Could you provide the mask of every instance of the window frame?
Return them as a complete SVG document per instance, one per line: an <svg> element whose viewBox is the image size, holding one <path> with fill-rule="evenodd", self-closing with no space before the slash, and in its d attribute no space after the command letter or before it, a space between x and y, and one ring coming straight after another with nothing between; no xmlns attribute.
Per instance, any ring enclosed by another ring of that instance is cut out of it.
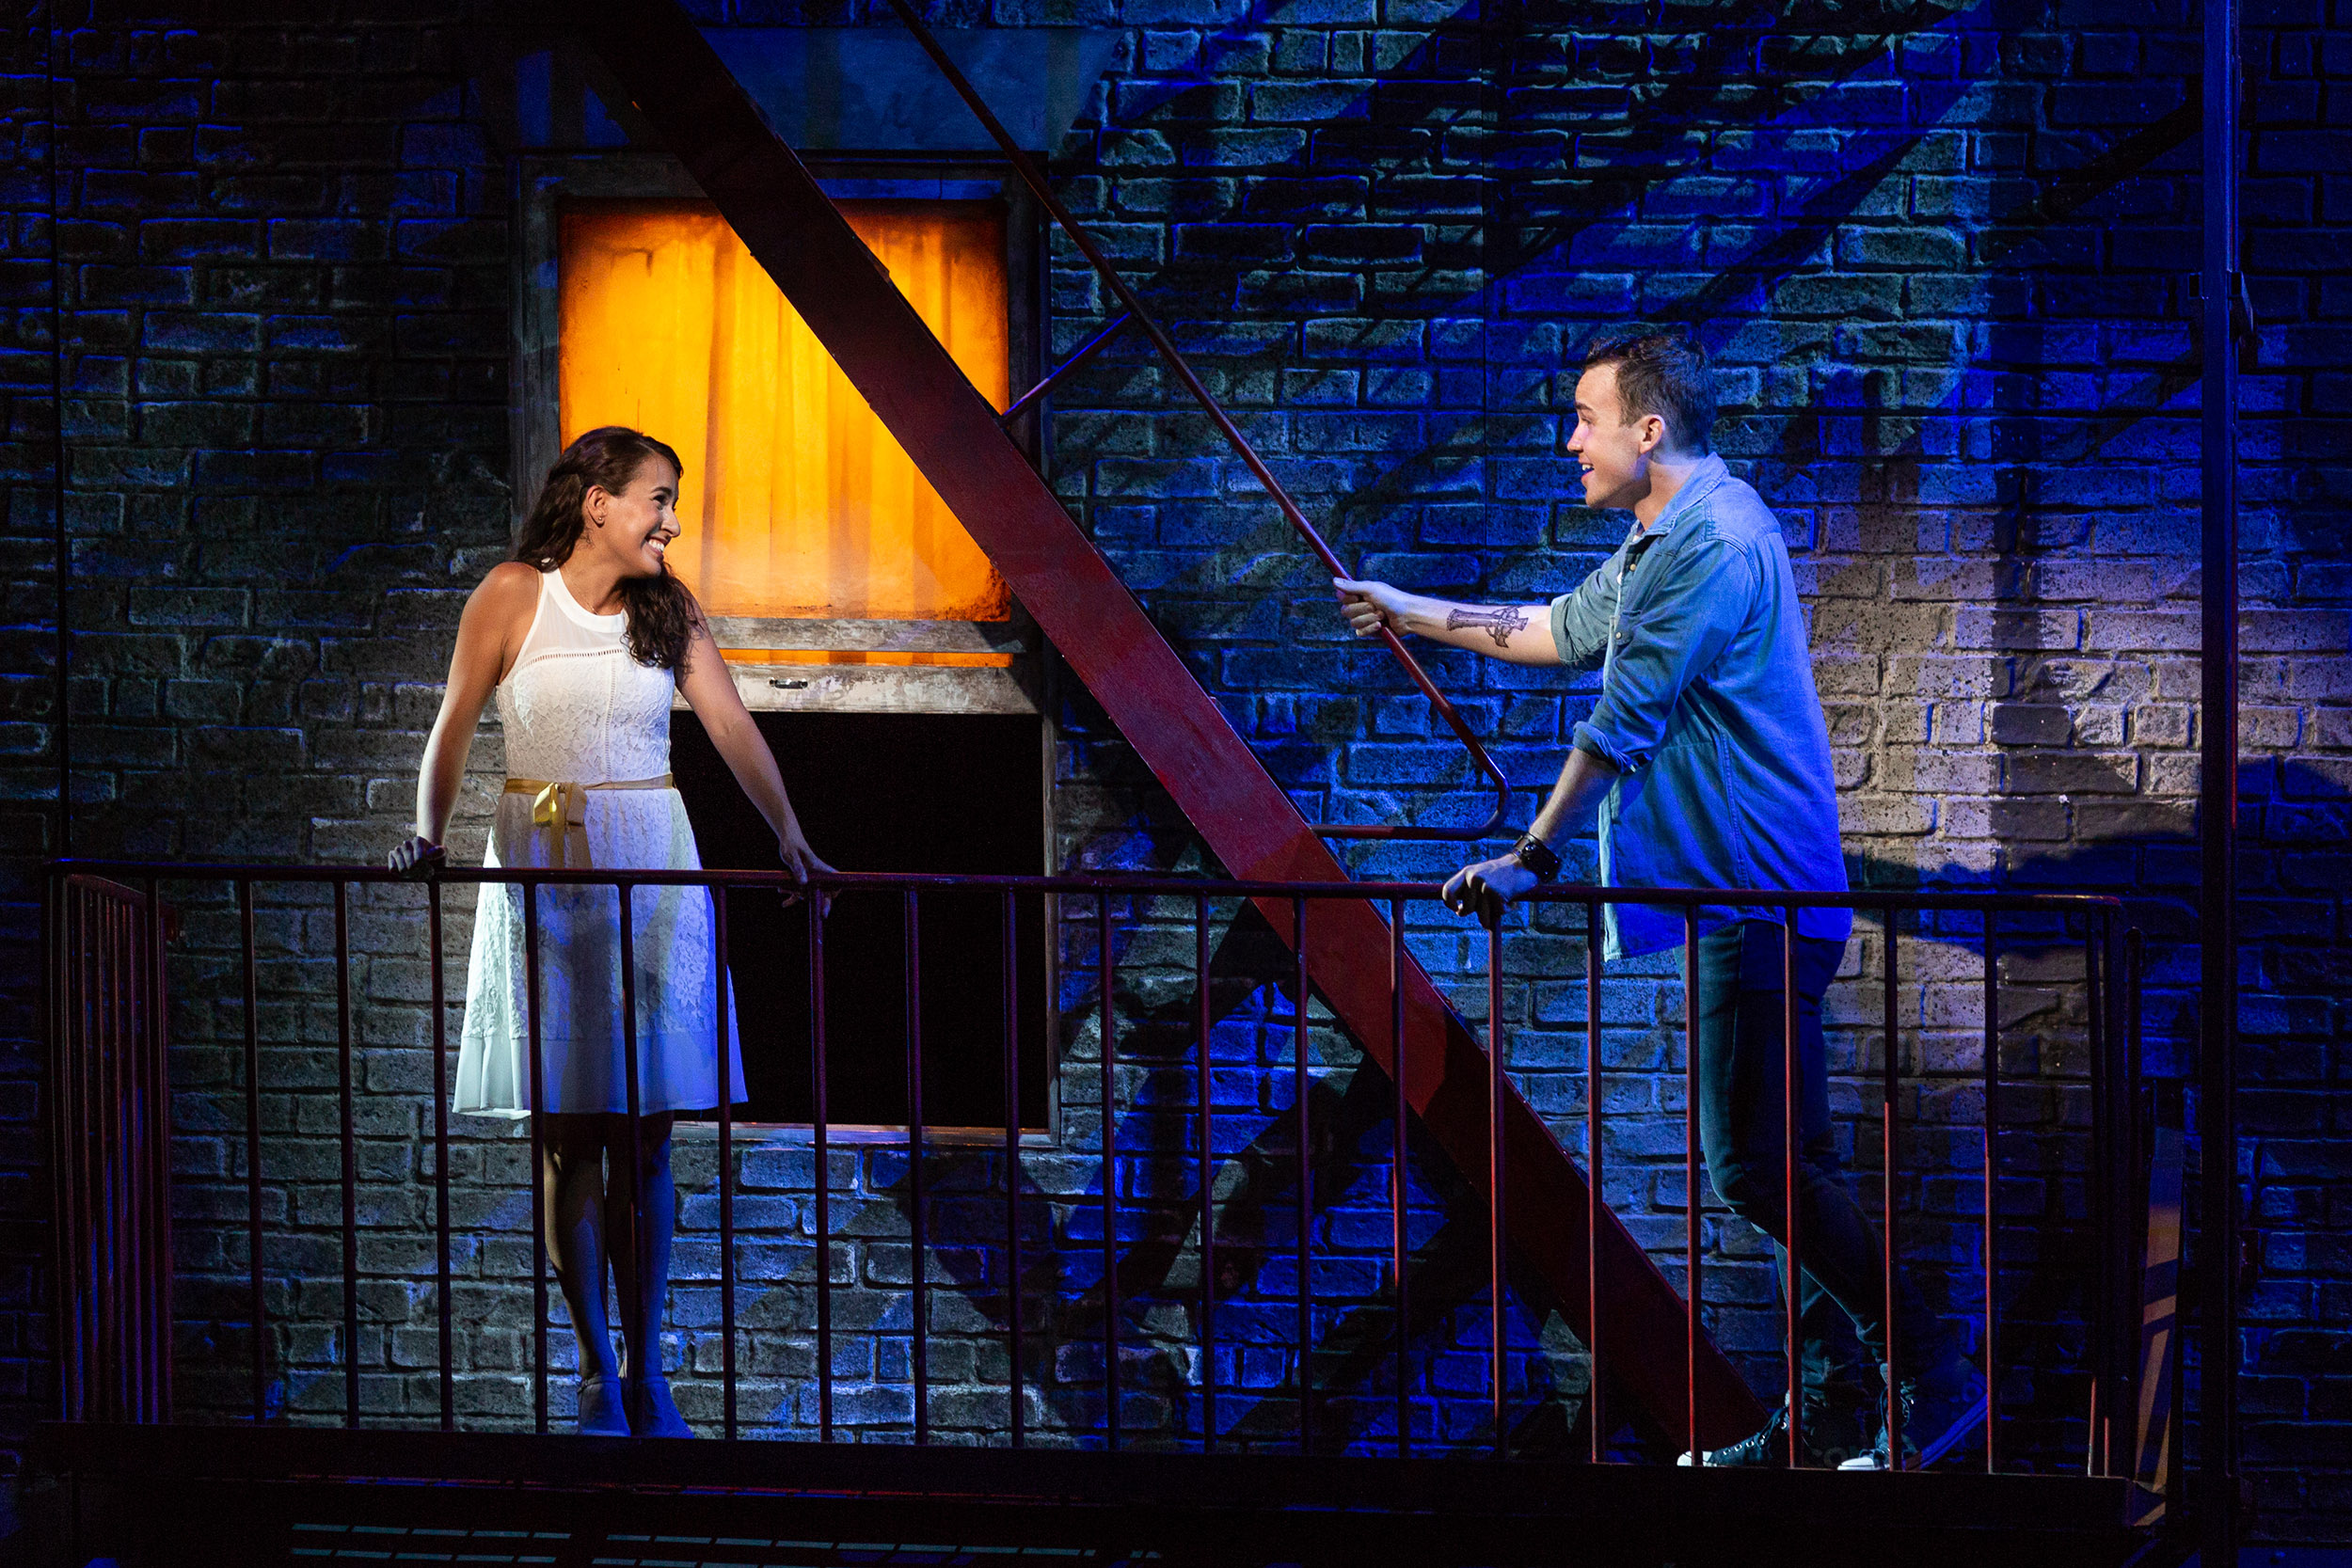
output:
<svg viewBox="0 0 2352 1568"><path fill-rule="evenodd" d="M987 712L1034 715L1041 720L1041 875L1054 871L1057 728L1054 720L1057 662L1016 596L1004 622L713 618L723 644L817 650L898 649L1009 653L1011 666L729 664L747 706L762 711L819 710L943 714ZM561 451L559 267L562 211L570 202L710 199L683 166L665 153L628 151L532 154L517 158L513 285L513 380L510 396L511 538L518 537L528 507ZM840 199L998 199L1005 204L1009 384L1014 397L1041 379L1050 324L1045 213L1002 156L852 152L802 156L827 194ZM1042 898L1046 1125L1021 1132L1023 1147L1057 1149L1062 1144L1059 896ZM1008 430L1033 465L1045 472L1051 458L1042 399ZM1002 1128L926 1127L926 1140L947 1147L1002 1142ZM807 1124L738 1122L737 1134L787 1144L811 1141ZM854 1144L904 1138L905 1128L828 1126L828 1140ZM715 1136L716 1123L680 1122L680 1130Z"/></svg>
<svg viewBox="0 0 2352 1568"><path fill-rule="evenodd" d="M852 711L1050 713L1049 669L1037 626L1015 598L1004 622L713 618L722 645L843 651L878 649L1010 654L1010 667L805 665L736 665L747 706L781 710L819 707ZM565 202L709 199L682 166L667 155L634 152L529 156L519 160L514 306L514 385L510 402L512 536L519 536L525 509L560 452L560 216ZM805 160L828 193L844 199L999 199L1006 205L1009 385L1018 392L1041 380L1048 317L1044 262L1044 213L1004 160L857 153ZM1034 405L1013 425L1012 437L1041 472L1049 461L1042 408Z"/></svg>

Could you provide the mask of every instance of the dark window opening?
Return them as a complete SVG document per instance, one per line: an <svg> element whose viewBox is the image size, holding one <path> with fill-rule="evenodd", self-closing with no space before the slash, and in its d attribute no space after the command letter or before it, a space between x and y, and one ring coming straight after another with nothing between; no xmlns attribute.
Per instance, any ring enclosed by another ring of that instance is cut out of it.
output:
<svg viewBox="0 0 2352 1568"><path fill-rule="evenodd" d="M843 870L1036 875L1044 867L1043 721L1037 716L759 712L754 717L775 754L794 807L816 852ZM1000 1129L1005 1125L1002 895L997 890L923 892L918 927L925 1126ZM901 892L852 891L836 897L824 927L829 1122L902 1127L908 1119L905 904ZM737 1115L747 1121L804 1124L814 1120L807 911L761 889L728 893L729 956L749 1102ZM776 870L773 838L691 712L673 715L673 768L706 867ZM1047 1117L1046 917L1041 894L1015 898L1019 1107L1024 1127L1043 1128Z"/></svg>

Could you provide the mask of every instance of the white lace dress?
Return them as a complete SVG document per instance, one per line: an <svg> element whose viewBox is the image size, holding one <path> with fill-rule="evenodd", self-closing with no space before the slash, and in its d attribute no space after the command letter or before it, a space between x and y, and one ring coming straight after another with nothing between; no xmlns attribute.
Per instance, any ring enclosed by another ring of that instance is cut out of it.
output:
<svg viewBox="0 0 2352 1568"><path fill-rule="evenodd" d="M509 777L580 785L653 779L667 773L674 673L636 662L622 644L626 615L591 615L568 593L560 571L544 572L533 623L513 668L497 690ZM621 1006L619 903L612 888L544 886L538 890L541 1069L548 1112L625 1112L628 1108ZM701 888L643 887L631 898L641 1112L712 1108L717 1102L716 1005L710 895ZM511 790L501 795L485 865L696 868L701 863L681 798L674 788L584 788L574 793L568 823L534 824L532 794ZM522 888L485 883L478 905L453 1109L461 1114L516 1117L532 1111ZM731 1100L745 1099L731 994L725 1052Z"/></svg>

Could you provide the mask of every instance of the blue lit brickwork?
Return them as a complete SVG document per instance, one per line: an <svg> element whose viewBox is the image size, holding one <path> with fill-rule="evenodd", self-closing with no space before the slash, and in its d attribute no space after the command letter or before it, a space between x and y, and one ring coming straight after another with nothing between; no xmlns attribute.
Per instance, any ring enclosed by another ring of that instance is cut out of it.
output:
<svg viewBox="0 0 2352 1568"><path fill-rule="evenodd" d="M1053 169L1065 193L1346 557L1393 581L1481 599L1564 591L1615 541L1617 522L1567 502L1555 451L1577 347L1628 316L1689 325L1717 356L1726 391L1719 441L1777 506L1811 606L1857 879L1873 885L2091 887L2127 894L2155 938L2149 1047L2157 1071L2182 1070L2192 1048L2196 657L2195 343L2184 278L2198 225L2192 16L2177 4L1892 5L1728 11L1303 0L1254 7L1155 1L957 12L958 24L1072 24L1118 29L1117 64ZM0 483L8 487L1 831L19 868L52 847L54 583L49 575L51 430L67 435L80 851L306 859L371 857L398 832L458 603L504 544L517 43L423 4L351 11L335 24L57 10L63 84L56 221L50 219L46 17L10 29L0 258ZM2249 17L2249 293L2263 328L2247 381L2244 724L2249 1457L2278 1539L2330 1539L2349 1512L2343 1377L2332 1344L2345 1316L2339 1075L2351 577L2344 564L2341 79L2348 66L2318 5L2267 7ZM1311 816L1469 815L1469 771L1382 658L1347 642L1305 555L1131 341L1057 400L1054 482L1239 727ZM1223 944L1220 1425L1285 1440L1288 1003L1247 928ZM1137 1423L1197 1433L1197 1376L1175 1349L1198 1253L1189 1242L1188 910L1121 953ZM372 1189L369 1397L394 1410L420 1399L415 1118L428 1070L413 901L358 911L367 983ZM1079 1428L1098 1418L1090 938L1073 937L1067 974L1066 1149L1024 1164L1042 1252L1030 1286L1041 1419ZM1321 1328L1331 1439L1376 1440L1391 1333L1366 1295L1385 1241L1384 1132L1350 1051L1318 1033L1332 1190L1317 1194L1320 1289L1359 1294ZM1678 989L1669 969L1636 965L1612 990L1610 1198L1670 1268L1680 1233ZM860 1338L838 1358L858 1426L876 1434L906 1421L902 1159L842 1153L839 1204L873 1231L847 1265ZM1182 824L1081 694L1065 713L1061 832L1066 863L1198 868ZM935 1372L956 1384L962 1428L1001 1418L983 1155L942 1155ZM1475 1442L1483 1411L1477 1224L1439 1163L1418 1171L1431 1285L1454 1315L1416 1336L1426 1434ZM29 1005L10 1009L1 1386L23 1420L39 1404L40 1048ZM191 894L184 973L190 1244L233 1207L243 1173L207 1131L230 1095L228 1004L196 1003L234 940L227 910ZM529 1340L488 1283L528 1264L512 1146L461 1145L480 1247L466 1275L484 1314L468 1338L469 1416L506 1420ZM1559 931L1521 931L1509 943L1511 1057L1530 1101L1581 1139L1579 954ZM1429 662L1521 785L1531 812L1587 683L1441 655ZM274 898L264 923L274 1079L290 1135L316 1085L319 911ZM2014 1175L2024 1403L2072 1394L2034 1381L2035 1331L2062 1338L2068 1309L2036 1293L2056 1276L2030 1242L2037 1222L2064 1217L2058 1132L2026 1138ZM1915 1154L1950 1173L1914 1195L1926 1252L1950 1256L1951 1291L1969 1289L1964 1106L1931 1089ZM1712 1329L1761 1384L1772 1377L1772 1306L1755 1237L1709 1228ZM777 1430L806 1431L806 1291L759 1303L748 1361ZM764 1268L805 1279L806 1150L747 1151ZM1964 931L1915 947L1921 1051L1956 1066L1975 1024ZM2055 956L2017 955L2018 1067L2068 1068L2078 990ZM1562 1442L1581 1386L1574 1350L1528 1294L1516 1331ZM191 1365L237 1307L238 1255L192 1254ZM1417 953L1482 1022L1481 945L1449 922L1413 934ZM338 1346L293 1336L279 1352L296 1411L330 1409ZM1052 286L1058 347L1099 323L1101 295L1066 249ZM1858 942L1834 1050L1867 1066L1873 947ZM712 1292L682 1285L675 1325L702 1372L714 1368ZM712 5L713 23L842 24L852 17ZM12 974L30 974L36 914L11 879ZM627 116L560 121L529 145L626 135ZM685 1158L689 1229L709 1225L708 1153ZM1449 851L1360 852L1363 869L1429 875ZM52 278L63 279L63 404L52 398ZM2073 1114L2062 1093L2017 1107L2022 1125L2057 1129ZM301 1319L313 1283L287 1275L278 1309ZM1854 1135L1871 1138L1874 1099L1849 1085ZM288 1171L282 1200L299 1214L305 1176Z"/></svg>

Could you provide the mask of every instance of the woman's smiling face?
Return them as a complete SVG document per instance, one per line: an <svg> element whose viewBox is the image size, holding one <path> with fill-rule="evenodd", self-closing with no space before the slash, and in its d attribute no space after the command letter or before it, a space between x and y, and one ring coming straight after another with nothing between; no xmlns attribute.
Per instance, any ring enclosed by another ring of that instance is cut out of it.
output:
<svg viewBox="0 0 2352 1568"><path fill-rule="evenodd" d="M648 456L618 495L592 484L583 502L590 526L584 542L615 562L624 577L659 576L663 571L665 549L682 529L675 511L679 481L678 471L659 454Z"/></svg>

